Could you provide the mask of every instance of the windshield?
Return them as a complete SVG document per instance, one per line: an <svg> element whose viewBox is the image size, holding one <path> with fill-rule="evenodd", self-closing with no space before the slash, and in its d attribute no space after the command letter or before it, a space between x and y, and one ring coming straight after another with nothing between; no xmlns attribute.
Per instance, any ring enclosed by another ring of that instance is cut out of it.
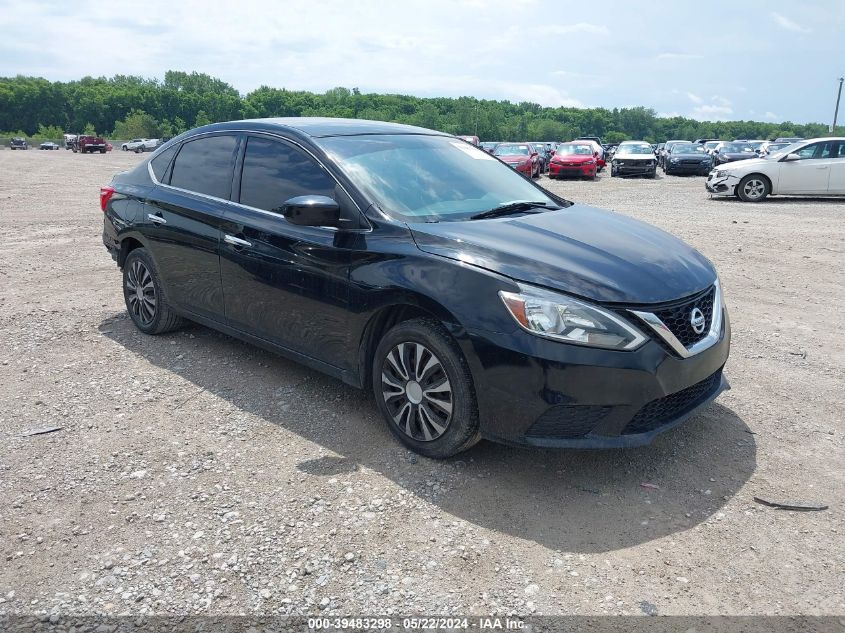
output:
<svg viewBox="0 0 845 633"><path fill-rule="evenodd" d="M643 154L645 155L654 153L654 149L651 145L645 144L628 144L624 143L619 145L616 153L639 154Z"/></svg>
<svg viewBox="0 0 845 633"><path fill-rule="evenodd" d="M515 201L532 201L560 207L559 202L549 197L538 187L482 150L450 137L422 135L362 135L319 139L320 145L358 187L387 213L409 222L427 222L465 219L472 215ZM527 151L527 145L515 145L509 147L523 148Z"/></svg>
<svg viewBox="0 0 845 633"><path fill-rule="evenodd" d="M555 155L578 155L593 156L593 150L590 145L560 144L556 150Z"/></svg>
<svg viewBox="0 0 845 633"><path fill-rule="evenodd" d="M719 143L719 141L709 141L705 143L704 144L705 149L714 149Z"/></svg>
<svg viewBox="0 0 845 633"><path fill-rule="evenodd" d="M671 153L676 154L688 154L699 153L703 154L707 153L706 149L703 145L691 143L681 143L677 144L674 144L671 149Z"/></svg>
<svg viewBox="0 0 845 633"><path fill-rule="evenodd" d="M754 153L755 151L754 147L747 143L725 143L720 147L720 152L725 153Z"/></svg>
<svg viewBox="0 0 845 633"><path fill-rule="evenodd" d="M531 151L528 145L498 145L494 151L494 155L499 156L518 156L522 155L526 156L530 155Z"/></svg>
<svg viewBox="0 0 845 633"><path fill-rule="evenodd" d="M787 154L795 152L807 144L803 141L798 141L798 142L786 144L784 143L774 144L774 143L769 146L768 151L767 158L779 158Z"/></svg>

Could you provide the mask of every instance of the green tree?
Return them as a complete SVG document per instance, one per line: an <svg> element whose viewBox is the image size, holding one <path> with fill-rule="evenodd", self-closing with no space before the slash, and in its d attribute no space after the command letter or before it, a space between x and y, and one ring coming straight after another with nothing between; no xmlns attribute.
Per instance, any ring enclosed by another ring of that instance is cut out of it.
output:
<svg viewBox="0 0 845 633"><path fill-rule="evenodd" d="M212 122L204 110L199 110L196 115L194 125L194 127L198 127L209 124Z"/></svg>

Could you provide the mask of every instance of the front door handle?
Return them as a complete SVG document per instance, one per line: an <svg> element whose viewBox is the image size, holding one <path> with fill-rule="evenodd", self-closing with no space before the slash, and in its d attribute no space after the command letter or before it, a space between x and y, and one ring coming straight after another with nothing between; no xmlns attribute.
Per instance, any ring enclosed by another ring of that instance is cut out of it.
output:
<svg viewBox="0 0 845 633"><path fill-rule="evenodd" d="M152 214L148 214L147 216L150 221L156 224L167 224L166 219L159 215Z"/></svg>
<svg viewBox="0 0 845 633"><path fill-rule="evenodd" d="M251 247L252 243L246 240L230 235L226 234L224 237L224 242L237 247Z"/></svg>
<svg viewBox="0 0 845 633"><path fill-rule="evenodd" d="M828 168L828 166L817 166L816 169L823 170Z"/></svg>

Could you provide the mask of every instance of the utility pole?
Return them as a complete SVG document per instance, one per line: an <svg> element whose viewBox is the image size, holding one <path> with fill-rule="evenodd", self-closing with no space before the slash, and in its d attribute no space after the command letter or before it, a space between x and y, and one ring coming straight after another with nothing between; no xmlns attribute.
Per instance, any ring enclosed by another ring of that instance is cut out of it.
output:
<svg viewBox="0 0 845 633"><path fill-rule="evenodd" d="M476 101L475 108L475 116L476 114L475 121L475 135L477 138L478 134L479 112L479 105L478 101ZM840 91L841 89L841 81L840 83ZM837 109L838 107L838 102L837 104Z"/></svg>
<svg viewBox="0 0 845 633"><path fill-rule="evenodd" d="M840 76L839 80L839 85L837 98L832 127L831 128L831 134L835 136L835 131L837 123L838 113L841 96L844 78Z"/></svg>

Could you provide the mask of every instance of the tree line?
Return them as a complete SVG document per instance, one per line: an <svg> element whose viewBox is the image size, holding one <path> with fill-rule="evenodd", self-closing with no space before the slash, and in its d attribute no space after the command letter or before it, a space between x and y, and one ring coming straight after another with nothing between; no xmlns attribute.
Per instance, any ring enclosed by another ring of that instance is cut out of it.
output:
<svg viewBox="0 0 845 633"><path fill-rule="evenodd" d="M197 126L213 122L275 116L326 116L370 119L410 124L454 134L477 135L483 140L560 141L583 135L597 135L612 143L633 139L660 142L670 139L721 138L774 138L780 136L814 137L827 135L827 126L820 124L775 123L750 121L700 121L683 117L659 117L653 109L644 107L602 108L543 107L535 103L448 97L426 98L394 94L365 94L356 89L338 87L321 94L263 86L243 96L228 83L200 72L167 71L163 80L124 75L97 78L87 77L71 82L52 82L42 78L21 76L0 78L0 134L55 139L64 133L96 133L114 139L170 137Z"/></svg>

